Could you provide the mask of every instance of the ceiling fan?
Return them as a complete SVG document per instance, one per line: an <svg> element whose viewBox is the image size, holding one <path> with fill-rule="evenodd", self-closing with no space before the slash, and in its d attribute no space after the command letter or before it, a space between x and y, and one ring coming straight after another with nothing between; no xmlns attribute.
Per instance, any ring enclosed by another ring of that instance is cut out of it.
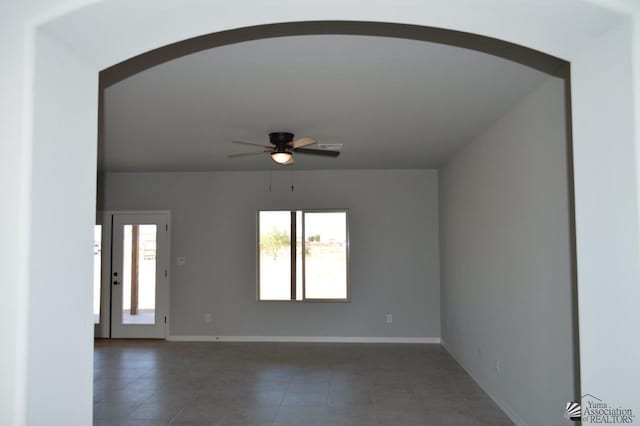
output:
<svg viewBox="0 0 640 426"><path fill-rule="evenodd" d="M280 165L289 165L294 163L294 158L293 154L306 154L333 157L339 157L340 151L304 148L307 146L318 143L316 140L310 137L302 137L294 140L294 134L287 132L274 132L269 134L269 141L272 146L240 141L231 141L234 143L260 147L261 148L267 148L257 152L251 152L228 155L229 158L257 155L265 153L269 153L273 161Z"/></svg>

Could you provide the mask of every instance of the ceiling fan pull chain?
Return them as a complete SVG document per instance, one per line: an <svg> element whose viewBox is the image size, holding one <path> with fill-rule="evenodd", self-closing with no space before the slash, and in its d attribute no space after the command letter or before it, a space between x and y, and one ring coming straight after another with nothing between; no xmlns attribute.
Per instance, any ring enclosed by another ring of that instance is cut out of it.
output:
<svg viewBox="0 0 640 426"><path fill-rule="evenodd" d="M294 169L292 165L291 172L291 192L294 192Z"/></svg>
<svg viewBox="0 0 640 426"><path fill-rule="evenodd" d="M272 192L272 179L271 172L272 172L270 168L269 171L269 192Z"/></svg>

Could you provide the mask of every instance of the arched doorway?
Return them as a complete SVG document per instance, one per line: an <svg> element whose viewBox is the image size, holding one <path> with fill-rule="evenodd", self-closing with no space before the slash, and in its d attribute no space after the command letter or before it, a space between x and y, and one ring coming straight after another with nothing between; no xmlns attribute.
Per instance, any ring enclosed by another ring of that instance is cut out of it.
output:
<svg viewBox="0 0 640 426"><path fill-rule="evenodd" d="M634 94L629 88L637 78L630 71L634 60L631 9L618 15L581 1L542 7L534 0L514 7L509 1L496 1L491 6L436 2L393 9L365 2L309 6L286 2L277 8L256 3L239 5L205 5L201 2L123 5L112 0L72 10L49 22L46 18L35 23L30 18L61 4L53 1L41 11L19 10L29 23L27 35L34 37L34 62L27 60L27 68L33 72L33 117L27 107L25 114L28 153L16 153L18 161L33 165L18 171L21 177L30 179L31 185L9 196L30 199L25 218L16 219L16 225L28 231L19 238L30 238L17 260L27 263L27 273L17 272L30 291L9 294L18 306L14 324L28 322L14 342L27 362L14 374L18 419L26 406L29 422L38 423L41 419L64 418L71 424L87 424L90 417L91 343L90 289L83 284L90 281L90 250L82 257L84 245L90 247L94 197L96 115L98 71L139 53L202 34L265 23L331 19L376 20L447 28L492 36L544 51L572 62L573 82L578 266L582 353L582 385L604 397L630 407L632 402L629 375L638 369L631 363L640 348L631 342L623 347L629 351L628 362L620 362L616 344L603 349L599 339L605 334L614 342L625 342L623 323L635 323L638 315L631 301L637 300L639 275L636 158L634 132L638 127L634 115ZM61 325L55 332L41 326L55 316ZM82 396L59 392L59 383L67 383ZM615 375L601 367L618 365ZM147 22L157 22L158 31L147 28ZM609 141L607 153L601 149L603 139ZM42 241L56 242L56 251ZM28 88L30 77L23 77ZM86 304L86 311L77 308Z"/></svg>

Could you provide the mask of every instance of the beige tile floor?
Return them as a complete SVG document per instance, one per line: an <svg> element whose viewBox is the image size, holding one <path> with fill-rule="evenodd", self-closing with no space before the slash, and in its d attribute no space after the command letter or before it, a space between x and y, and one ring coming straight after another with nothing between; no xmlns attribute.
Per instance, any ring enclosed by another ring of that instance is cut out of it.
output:
<svg viewBox="0 0 640 426"><path fill-rule="evenodd" d="M300 425L393 425L512 425L510 421L440 345L315 344L281 343L184 343L153 341L115 341L101 340L95 344L94 425L191 425Z"/></svg>

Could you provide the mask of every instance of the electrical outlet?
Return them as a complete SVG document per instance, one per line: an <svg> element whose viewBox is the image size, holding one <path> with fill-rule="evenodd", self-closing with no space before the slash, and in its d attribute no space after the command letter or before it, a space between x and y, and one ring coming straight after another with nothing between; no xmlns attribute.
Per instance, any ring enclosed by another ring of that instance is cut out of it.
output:
<svg viewBox="0 0 640 426"><path fill-rule="evenodd" d="M495 369L498 374L500 371L500 364L499 360L496 360L495 363Z"/></svg>
<svg viewBox="0 0 640 426"><path fill-rule="evenodd" d="M211 313L205 313L204 318L205 322L209 323L213 320L212 319Z"/></svg>
<svg viewBox="0 0 640 426"><path fill-rule="evenodd" d="M388 324L393 322L392 314L386 314L386 323L388 323Z"/></svg>

